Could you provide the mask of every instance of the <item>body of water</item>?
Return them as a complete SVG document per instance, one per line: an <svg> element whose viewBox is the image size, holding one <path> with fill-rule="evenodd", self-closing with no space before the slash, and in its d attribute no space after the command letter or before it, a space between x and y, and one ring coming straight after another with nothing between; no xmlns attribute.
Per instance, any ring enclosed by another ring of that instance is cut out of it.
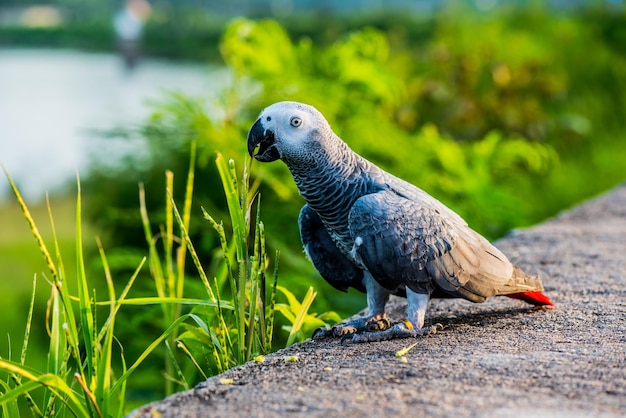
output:
<svg viewBox="0 0 626 418"><path fill-rule="evenodd" d="M88 53L70 50L28 49L0 49L0 159L28 200L37 200L71 181L79 173L85 172L91 156L100 159L118 159L126 150L107 148L106 141L93 132L122 126L139 125L151 112L148 101L164 99L166 91L178 91L194 97L211 98L228 80L227 70L199 64L182 64L145 58L132 73L124 69L120 57L112 54ZM9 188L6 179L0 182L0 198L6 198Z"/></svg>

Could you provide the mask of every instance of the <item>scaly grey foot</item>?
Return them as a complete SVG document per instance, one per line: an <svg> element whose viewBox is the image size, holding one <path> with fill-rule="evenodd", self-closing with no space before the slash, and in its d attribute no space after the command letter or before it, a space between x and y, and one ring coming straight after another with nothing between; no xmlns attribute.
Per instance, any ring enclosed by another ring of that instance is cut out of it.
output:
<svg viewBox="0 0 626 418"><path fill-rule="evenodd" d="M343 337L363 332L383 331L389 329L391 324L384 314L368 317L356 318L356 319L330 327L319 328L314 331L312 335L312 339L336 338Z"/></svg>
<svg viewBox="0 0 626 418"><path fill-rule="evenodd" d="M382 331L360 333L356 333L349 335L344 335L341 340L342 345L353 343L375 342L395 339L412 338L423 336L432 335L444 329L443 325L438 323L427 327L419 328L413 328L407 320L396 324L392 327Z"/></svg>

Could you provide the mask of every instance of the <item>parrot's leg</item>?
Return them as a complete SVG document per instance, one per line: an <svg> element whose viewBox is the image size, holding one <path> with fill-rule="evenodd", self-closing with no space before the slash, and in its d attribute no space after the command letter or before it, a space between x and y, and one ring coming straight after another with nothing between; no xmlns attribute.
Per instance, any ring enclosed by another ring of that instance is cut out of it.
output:
<svg viewBox="0 0 626 418"><path fill-rule="evenodd" d="M381 331L372 332L349 335L345 335L342 339L342 344L350 342L356 343L382 341L396 339L415 337L435 334L438 331L444 330L442 324L437 324L427 327L423 327L426 309L430 298L430 294L423 294L414 292L406 288L408 304L407 311L409 319L398 323L388 329Z"/></svg>
<svg viewBox="0 0 626 418"><path fill-rule="evenodd" d="M366 288L369 316L358 318L331 327L319 328L313 332L312 339L319 339L331 337L335 338L367 331L382 331L390 328L392 323L386 318L385 305L389 299L390 292L378 284L372 277L369 272L365 272L363 282Z"/></svg>
<svg viewBox="0 0 626 418"><path fill-rule="evenodd" d="M317 328L313 333L312 339L336 338L355 334L366 331L380 331L390 328L391 324L384 313L380 315L368 316L354 319L343 323L337 324L332 327Z"/></svg>

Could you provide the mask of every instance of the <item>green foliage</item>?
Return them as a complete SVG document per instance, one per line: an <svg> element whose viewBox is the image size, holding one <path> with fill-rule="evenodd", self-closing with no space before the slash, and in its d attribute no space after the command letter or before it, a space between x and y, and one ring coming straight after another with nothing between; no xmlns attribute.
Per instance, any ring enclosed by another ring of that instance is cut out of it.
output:
<svg viewBox="0 0 626 418"><path fill-rule="evenodd" d="M276 305L276 309L288 319L291 325L286 325L283 327L289 334L286 346L291 346L294 342L305 340L316 329L324 326L329 323L333 324L341 321L341 318L334 312L327 312L320 315L308 312L311 305L317 294L310 286L302 302L299 302L293 294L289 290L282 286L277 286L277 288L286 298L288 303L280 303Z"/></svg>

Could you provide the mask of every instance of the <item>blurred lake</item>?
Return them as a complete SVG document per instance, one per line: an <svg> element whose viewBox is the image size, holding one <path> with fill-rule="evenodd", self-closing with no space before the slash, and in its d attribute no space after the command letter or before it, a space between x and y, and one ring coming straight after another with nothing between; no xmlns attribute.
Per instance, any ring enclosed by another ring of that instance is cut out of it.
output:
<svg viewBox="0 0 626 418"><path fill-rule="evenodd" d="M152 111L146 102L163 99L166 92L182 92L194 97L211 98L230 79L225 68L199 64L179 63L144 58L133 71L126 70L119 55L52 49L0 49L0 159L27 199L38 200L44 197L46 191L52 192L75 178L76 172L83 174L91 156L112 162L133 149L121 146L120 141L107 141L94 132L122 126L139 125ZM0 182L0 200L6 200L9 195L8 182L3 178Z"/></svg>

